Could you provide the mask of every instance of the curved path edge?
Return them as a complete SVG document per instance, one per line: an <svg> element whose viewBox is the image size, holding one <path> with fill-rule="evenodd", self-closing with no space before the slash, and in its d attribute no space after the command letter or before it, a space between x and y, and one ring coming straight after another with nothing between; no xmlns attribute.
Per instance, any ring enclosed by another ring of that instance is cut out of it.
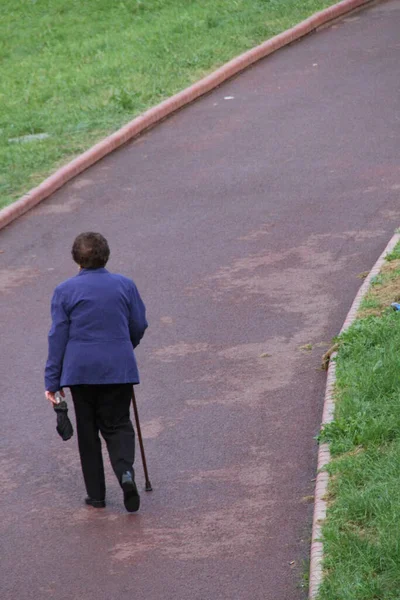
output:
<svg viewBox="0 0 400 600"><path fill-rule="evenodd" d="M235 58L194 84L143 113L118 130L95 145L55 172L38 186L32 189L14 203L0 211L0 230L48 197L67 182L91 166L102 158L152 126L158 123L179 109L212 90L227 80L261 59L349 12L369 4L375 0L344 0L313 15L290 29L283 32Z"/></svg>
<svg viewBox="0 0 400 600"><path fill-rule="evenodd" d="M330 460L329 444L321 444L318 453L318 460L312 533L310 561L310 572L309 595L310 600L316 600L323 577L323 553L322 530L323 524L326 517L327 504L325 498L328 490L329 476L326 467ZM378 275L385 261L385 257L391 252L400 240L400 233L395 233L371 270L359 290L348 313L340 333L348 329L356 319L360 305L370 286L372 278ZM334 389L336 381L336 362L332 359L329 364L321 427L331 422L334 418L335 401L334 396ZM336 352L331 358L335 358Z"/></svg>

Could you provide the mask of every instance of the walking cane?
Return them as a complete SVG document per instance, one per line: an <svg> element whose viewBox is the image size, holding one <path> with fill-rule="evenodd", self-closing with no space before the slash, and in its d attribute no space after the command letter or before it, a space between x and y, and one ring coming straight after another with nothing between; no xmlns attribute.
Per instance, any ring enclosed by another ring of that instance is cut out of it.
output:
<svg viewBox="0 0 400 600"><path fill-rule="evenodd" d="M132 401L137 431L140 448L143 466L145 477L145 491L152 491L152 487L149 479L146 460L145 455L143 442L140 425L138 412L135 395L134 388L132 391Z"/></svg>

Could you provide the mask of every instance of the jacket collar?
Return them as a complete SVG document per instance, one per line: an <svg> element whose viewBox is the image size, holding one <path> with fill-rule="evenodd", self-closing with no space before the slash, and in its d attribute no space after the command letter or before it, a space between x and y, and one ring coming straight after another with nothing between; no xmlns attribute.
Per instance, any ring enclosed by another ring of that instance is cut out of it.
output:
<svg viewBox="0 0 400 600"><path fill-rule="evenodd" d="M82 269L78 272L77 276L79 276L89 274L99 274L108 273L108 270L105 268L99 268L95 269Z"/></svg>

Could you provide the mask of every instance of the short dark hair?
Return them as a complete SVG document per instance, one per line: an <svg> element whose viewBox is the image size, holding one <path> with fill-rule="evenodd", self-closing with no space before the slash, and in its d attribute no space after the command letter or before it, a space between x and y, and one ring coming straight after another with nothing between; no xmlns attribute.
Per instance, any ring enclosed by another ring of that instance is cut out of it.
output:
<svg viewBox="0 0 400 600"><path fill-rule="evenodd" d="M88 269L94 269L104 267L109 259L110 253L108 242L100 233L90 232L85 232L78 235L74 240L71 253L74 261L83 268Z"/></svg>

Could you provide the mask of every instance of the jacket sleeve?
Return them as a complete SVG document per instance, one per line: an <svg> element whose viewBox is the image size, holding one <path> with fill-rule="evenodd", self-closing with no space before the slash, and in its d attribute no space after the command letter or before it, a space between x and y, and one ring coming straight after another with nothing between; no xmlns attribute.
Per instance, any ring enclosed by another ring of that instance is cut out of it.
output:
<svg viewBox="0 0 400 600"><path fill-rule="evenodd" d="M64 306L61 292L56 287L51 304L51 311L52 323L48 338L48 357L45 370L45 389L49 391L55 392L60 389L60 382L65 351L69 336L69 330L70 322Z"/></svg>
<svg viewBox="0 0 400 600"><path fill-rule="evenodd" d="M131 298L129 316L129 326L130 338L134 349L140 342L148 325L146 318L146 311L145 306L135 285L133 284L131 292Z"/></svg>

